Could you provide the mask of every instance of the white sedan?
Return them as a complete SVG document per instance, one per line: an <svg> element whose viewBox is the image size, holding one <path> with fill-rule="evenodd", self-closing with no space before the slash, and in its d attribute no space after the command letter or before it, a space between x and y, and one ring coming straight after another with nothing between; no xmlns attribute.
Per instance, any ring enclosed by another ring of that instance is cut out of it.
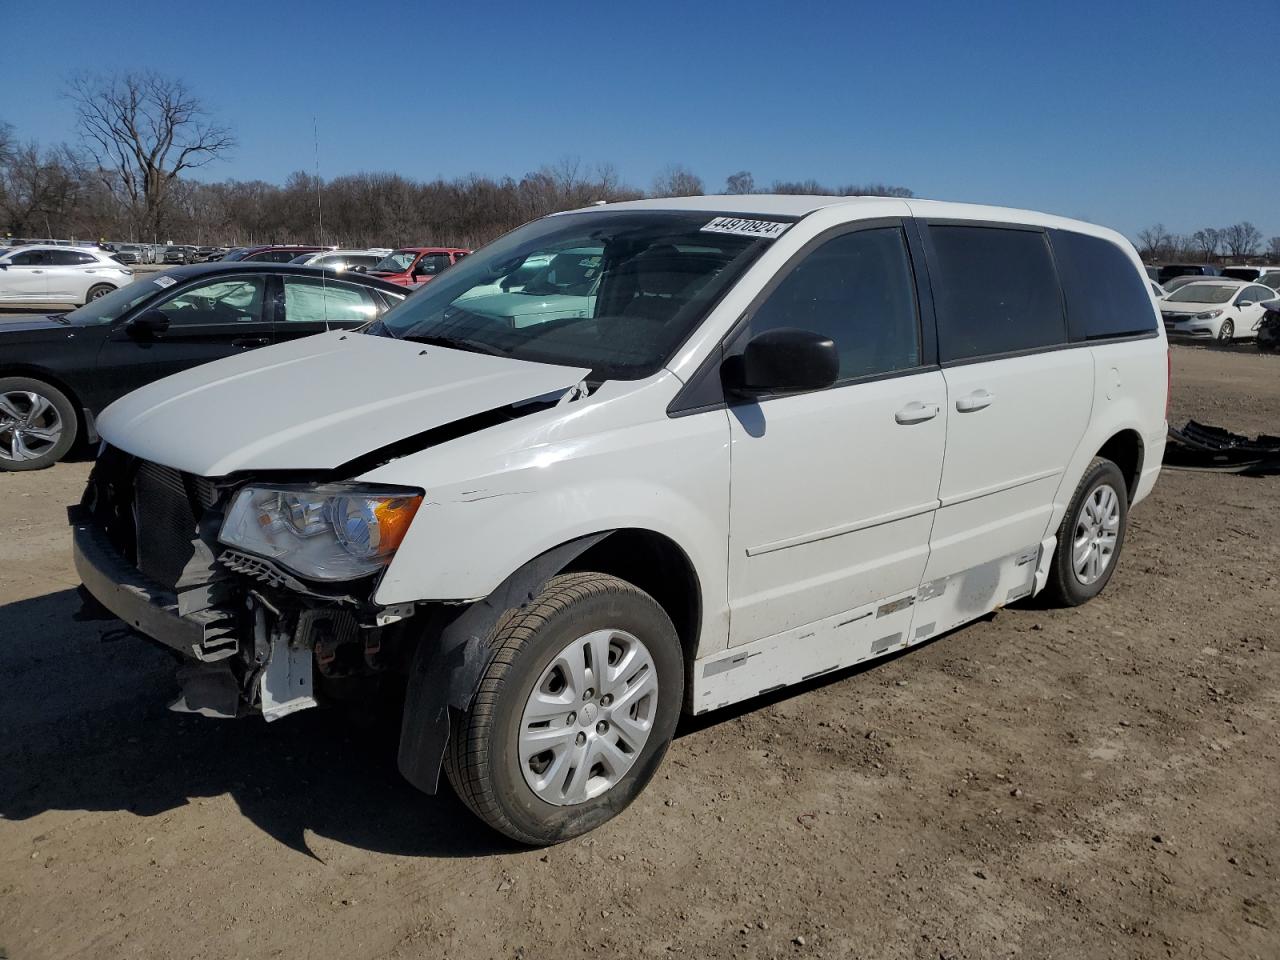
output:
<svg viewBox="0 0 1280 960"><path fill-rule="evenodd" d="M95 248L45 245L31 245L17 248L0 255L0 302L45 303L82 305L132 282L133 272L104 251Z"/></svg>
<svg viewBox="0 0 1280 960"><path fill-rule="evenodd" d="M1277 291L1259 284L1224 278L1215 278L1188 284L1167 295L1159 304L1168 335L1225 341L1254 338L1265 310L1261 303L1277 298Z"/></svg>

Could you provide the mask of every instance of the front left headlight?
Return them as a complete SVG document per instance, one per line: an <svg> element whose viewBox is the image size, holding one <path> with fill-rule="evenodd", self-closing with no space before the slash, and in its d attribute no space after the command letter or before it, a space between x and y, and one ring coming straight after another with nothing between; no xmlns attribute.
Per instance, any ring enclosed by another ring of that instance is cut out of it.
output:
<svg viewBox="0 0 1280 960"><path fill-rule="evenodd" d="M219 533L221 543L272 560L306 578L331 581L352 579L373 573L387 565L402 541L424 497L421 490L336 485L312 485L250 486L238 491Z"/></svg>
<svg viewBox="0 0 1280 960"><path fill-rule="evenodd" d="M1197 320L1208 320L1216 318L1224 312L1220 309L1218 310L1207 311L1196 314L1192 319Z"/></svg>

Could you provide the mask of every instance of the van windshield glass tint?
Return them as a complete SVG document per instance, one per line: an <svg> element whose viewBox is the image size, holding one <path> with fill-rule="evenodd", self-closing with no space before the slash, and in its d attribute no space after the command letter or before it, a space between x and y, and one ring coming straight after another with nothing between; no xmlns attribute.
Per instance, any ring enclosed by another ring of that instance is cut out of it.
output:
<svg viewBox="0 0 1280 960"><path fill-rule="evenodd" d="M702 230L717 214L664 211L603 211L553 216L528 224L469 256L387 314L369 332L407 339L418 339L526 360L590 367L593 379L639 379L659 369L739 274L772 240Z"/></svg>

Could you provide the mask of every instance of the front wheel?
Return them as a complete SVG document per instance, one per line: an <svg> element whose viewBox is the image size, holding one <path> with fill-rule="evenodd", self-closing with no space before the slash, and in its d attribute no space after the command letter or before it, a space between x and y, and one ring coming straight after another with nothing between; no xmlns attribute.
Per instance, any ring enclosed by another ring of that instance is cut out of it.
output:
<svg viewBox="0 0 1280 960"><path fill-rule="evenodd" d="M78 427L75 410L70 401L61 391L42 381L21 377L0 377L0 470L20 471L42 469L60 460L71 447L75 439Z"/></svg>
<svg viewBox="0 0 1280 960"><path fill-rule="evenodd" d="M1231 318L1223 321L1218 332L1218 340L1221 342L1229 342L1233 340L1234 336L1234 324Z"/></svg>
<svg viewBox="0 0 1280 960"><path fill-rule="evenodd" d="M575 573L553 577L534 601L500 624L490 642L497 649L470 710L451 732L444 769L458 795L475 814L499 831L525 844L546 845L569 839L597 827L624 810L652 778L673 736L683 699L684 663L679 639L668 615L651 596L623 580L601 573Z"/></svg>
<svg viewBox="0 0 1280 960"><path fill-rule="evenodd" d="M1045 592L1047 599L1061 606L1076 606L1086 602L1101 592L1113 574L1125 539L1128 503L1127 486L1120 468L1112 461L1097 456L1092 462L1079 484L1057 533L1057 543Z"/></svg>

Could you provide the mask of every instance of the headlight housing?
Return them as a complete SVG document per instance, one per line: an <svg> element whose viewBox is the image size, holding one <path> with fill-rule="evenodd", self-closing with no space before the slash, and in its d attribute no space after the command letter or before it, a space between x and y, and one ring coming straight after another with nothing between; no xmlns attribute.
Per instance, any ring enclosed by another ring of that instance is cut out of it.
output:
<svg viewBox="0 0 1280 960"><path fill-rule="evenodd" d="M237 493L219 533L219 540L225 545L272 560L306 578L329 581L349 580L373 573L388 565L424 498L421 490L335 484L317 485L247 486Z"/></svg>
<svg viewBox="0 0 1280 960"><path fill-rule="evenodd" d="M1220 310L1215 310L1198 313L1191 319L1198 320L1208 320L1216 318L1224 312Z"/></svg>

